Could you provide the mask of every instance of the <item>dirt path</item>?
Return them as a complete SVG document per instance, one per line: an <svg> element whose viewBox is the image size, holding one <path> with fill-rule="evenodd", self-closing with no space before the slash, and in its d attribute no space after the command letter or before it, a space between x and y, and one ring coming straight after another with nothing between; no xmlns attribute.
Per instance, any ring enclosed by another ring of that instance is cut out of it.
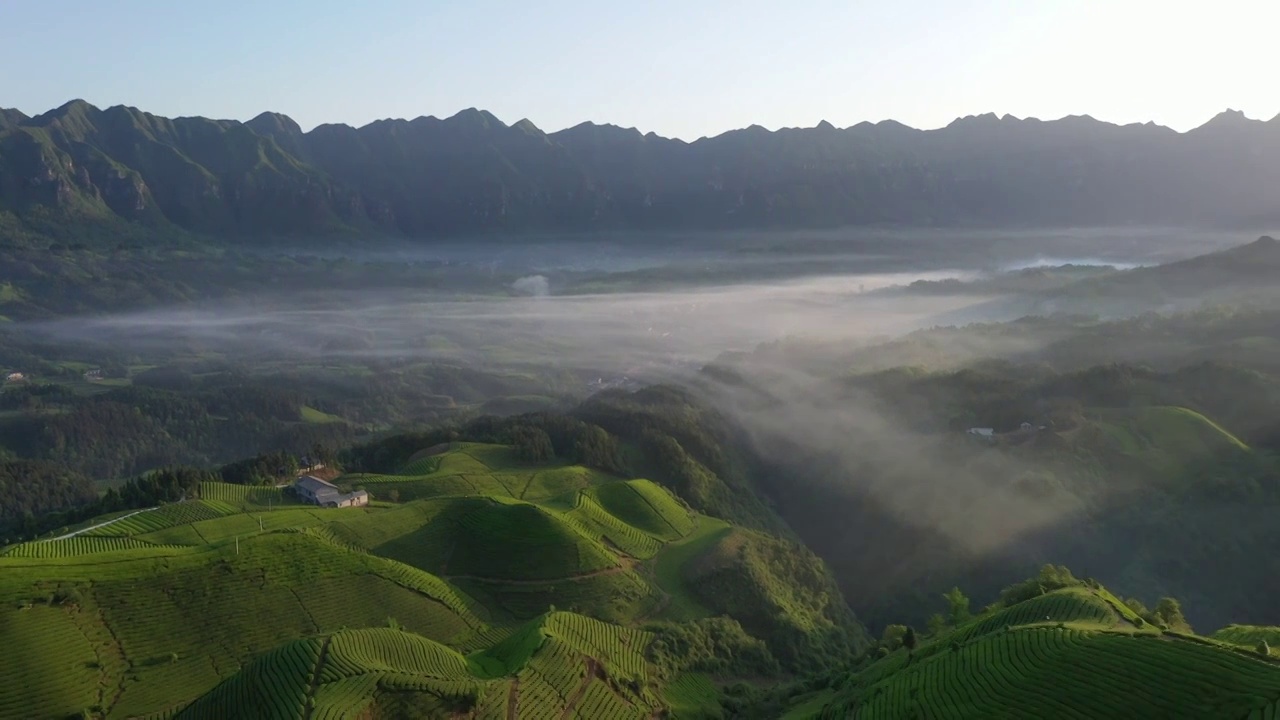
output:
<svg viewBox="0 0 1280 720"><path fill-rule="evenodd" d="M128 513L119 517L57 537L42 541L40 542L48 542L66 539L76 536L89 531L108 526L112 524L123 520L132 516L158 509L158 507L147 508Z"/></svg>
<svg viewBox="0 0 1280 720"><path fill-rule="evenodd" d="M508 720L519 720L519 677L513 677L508 697L507 708L507 716Z"/></svg>
<svg viewBox="0 0 1280 720"><path fill-rule="evenodd" d="M561 720L570 720L574 717L574 713L577 705L585 694L589 686L599 676L599 666L596 660L590 657L586 657L587 672L581 684L568 701L564 710L561 715Z"/></svg>

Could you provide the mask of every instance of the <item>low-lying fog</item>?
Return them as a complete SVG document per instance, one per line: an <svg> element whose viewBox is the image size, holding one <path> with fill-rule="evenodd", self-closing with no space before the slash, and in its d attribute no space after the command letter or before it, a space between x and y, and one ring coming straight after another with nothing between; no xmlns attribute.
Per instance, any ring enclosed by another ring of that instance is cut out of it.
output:
<svg viewBox="0 0 1280 720"><path fill-rule="evenodd" d="M276 355L316 358L446 358L490 365L535 363L631 374L701 364L725 351L744 350L787 335L837 340L887 336L938 324L954 324L958 308L983 308L984 297L877 296L869 291L922 279L972 279L991 273L1034 266L1090 263L1129 267L1187 257L1243 242L1248 238L1202 233L1126 229L1027 233L880 231L722 235L673 235L558 238L426 244L352 256L373 262L444 262L477 279L477 291L466 296L433 294L432 290L326 287L320 277L312 294L282 294L265 291L250 299L53 322L34 328L60 339L121 344L141 353L175 347L234 354L249 358ZM637 270L658 282L639 286L663 289L634 289ZM585 277L592 282L587 291L573 285ZM982 320L1011 319L974 313Z"/></svg>
<svg viewBox="0 0 1280 720"><path fill-rule="evenodd" d="M450 299L403 291L337 291L310 298L261 298L248 302L147 311L99 318L66 320L43 326L45 331L61 338L127 344L136 351L162 350L175 343L217 352L335 359L386 358L455 359L490 365L540 363L633 373L642 368L704 362L727 350L748 350L763 341L794 335L841 339L893 333L925 323L930 316L955 304L950 298L890 298L865 295L870 290L905 278L854 275L664 292L570 295L531 294L500 298ZM514 281L517 288L540 290L547 282L544 276L529 276Z"/></svg>

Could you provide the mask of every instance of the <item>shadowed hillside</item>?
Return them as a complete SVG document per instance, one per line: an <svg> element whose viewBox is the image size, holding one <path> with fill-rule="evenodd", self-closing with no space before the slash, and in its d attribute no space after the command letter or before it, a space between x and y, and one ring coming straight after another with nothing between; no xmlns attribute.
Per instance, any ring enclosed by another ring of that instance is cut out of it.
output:
<svg viewBox="0 0 1280 720"><path fill-rule="evenodd" d="M526 119L508 125L484 110L468 109L446 119L381 120L360 128L324 124L306 133L288 117L267 112L247 122L193 118L164 118L121 105L102 110L78 99L34 118L6 110L0 123L0 223L18 241L32 233L58 237L87 229L119 235L135 228L253 236L350 233L426 236L481 231L694 228L812 227L875 223L996 226L1215 223L1258 225L1277 219L1273 200L1280 178L1280 120L1254 121L1229 110L1187 134L1150 124L1117 126L1079 115L1048 122L989 114L962 118L941 129L921 132L890 121L838 129L828 124L769 132L758 125L689 143L611 126L586 123L548 135Z"/></svg>

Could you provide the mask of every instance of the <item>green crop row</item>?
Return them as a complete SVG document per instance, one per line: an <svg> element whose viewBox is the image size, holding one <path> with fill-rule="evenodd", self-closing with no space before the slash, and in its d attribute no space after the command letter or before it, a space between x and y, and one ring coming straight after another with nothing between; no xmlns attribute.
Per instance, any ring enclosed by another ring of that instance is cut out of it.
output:
<svg viewBox="0 0 1280 720"><path fill-rule="evenodd" d="M202 482L200 486L200 497L205 500L224 502L236 507L243 507L250 504L264 506L286 504L299 504L296 499L285 495L282 488L257 486L240 485L220 482Z"/></svg>
<svg viewBox="0 0 1280 720"><path fill-rule="evenodd" d="M575 708L575 717L581 720L629 720L647 717L651 714L646 709L632 705L618 695L604 682L597 680L588 685L584 694Z"/></svg>
<svg viewBox="0 0 1280 720"><path fill-rule="evenodd" d="M59 540L35 541L11 546L4 551L2 555L18 558L31 558L52 559L106 552L135 550L140 551L180 548L182 546L161 546L130 538L120 537L105 537L82 535Z"/></svg>
<svg viewBox="0 0 1280 720"><path fill-rule="evenodd" d="M389 628L363 630L352 633L338 633L333 636L321 675L322 681L328 682L347 676L377 671L382 672L398 671L415 673L439 679L461 679L469 677L468 663L459 653L431 640Z"/></svg>
<svg viewBox="0 0 1280 720"><path fill-rule="evenodd" d="M562 716L565 706L565 699L561 692L533 673L523 671L520 675L518 717L533 720L556 720Z"/></svg>
<svg viewBox="0 0 1280 720"><path fill-rule="evenodd" d="M994 633L905 666L876 684L856 689L857 698L827 708L823 717L842 717L853 712L865 718L931 717L944 718L1011 716L1074 718L1092 718L1146 712L1161 717L1244 717L1263 708L1268 698L1280 696L1280 667L1197 643L1159 638L1046 627L1036 627Z"/></svg>
<svg viewBox="0 0 1280 720"><path fill-rule="evenodd" d="M239 717L287 720L304 716L311 677L321 654L322 640L308 639L289 643L262 656L179 713L176 720L223 720L229 708L235 708Z"/></svg>
<svg viewBox="0 0 1280 720"><path fill-rule="evenodd" d="M694 527L694 521L689 511L678 502L667 490L648 480L637 479L623 482L605 483L592 488L590 492L605 510L622 521L643 531L660 540L671 541L688 535Z"/></svg>
<svg viewBox="0 0 1280 720"><path fill-rule="evenodd" d="M643 631L624 628L580 615L568 613L554 613L548 619L546 625L547 631L579 649L585 654L603 661L611 667L614 672L631 679L644 680L647 676L644 652L652 638L651 634Z"/></svg>
<svg viewBox="0 0 1280 720"><path fill-rule="evenodd" d="M1072 589L1039 596L998 611L991 616L965 627L953 639L960 641L976 637L1010 626L1050 622L1077 622L1094 623L1111 626L1119 619L1109 604L1085 590Z"/></svg>
<svg viewBox="0 0 1280 720"><path fill-rule="evenodd" d="M611 514L591 497L583 492L576 496L574 510L564 516L565 520L571 523L582 533L597 539L604 537L626 554L641 559L647 559L656 554L661 547L662 543L648 534L628 524Z"/></svg>
<svg viewBox="0 0 1280 720"><path fill-rule="evenodd" d="M135 514L83 533L87 536L136 536L180 525L184 525L220 517L238 511L225 503L200 500L195 500L165 505L155 509Z"/></svg>

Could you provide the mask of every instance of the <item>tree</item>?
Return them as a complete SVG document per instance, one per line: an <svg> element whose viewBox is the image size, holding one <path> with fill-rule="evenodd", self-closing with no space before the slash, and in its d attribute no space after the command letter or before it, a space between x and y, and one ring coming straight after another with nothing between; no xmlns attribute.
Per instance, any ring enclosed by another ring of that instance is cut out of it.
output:
<svg viewBox="0 0 1280 720"><path fill-rule="evenodd" d="M1191 628L1182 612L1179 601L1171 597L1164 597L1159 600L1153 612L1154 616L1170 628L1190 633Z"/></svg>
<svg viewBox="0 0 1280 720"><path fill-rule="evenodd" d="M892 624L885 627L880 642L882 646L887 648L891 651L896 649L902 645L902 641L907 629L906 625Z"/></svg>
<svg viewBox="0 0 1280 720"><path fill-rule="evenodd" d="M928 632L932 636L936 636L946 629L947 623L945 618L939 613L936 613L930 617L927 623Z"/></svg>
<svg viewBox="0 0 1280 720"><path fill-rule="evenodd" d="M902 638L902 646L907 649L909 656L917 646L917 638L913 627L908 626Z"/></svg>
<svg viewBox="0 0 1280 720"><path fill-rule="evenodd" d="M1125 599L1124 604L1135 613L1140 616L1144 616L1148 615L1150 611L1148 609L1139 599L1130 597L1132 598Z"/></svg>
<svg viewBox="0 0 1280 720"><path fill-rule="evenodd" d="M943 599L948 603L951 624L958 626L970 618L970 601L968 597L964 595L958 587L953 587L951 590L943 594Z"/></svg>
<svg viewBox="0 0 1280 720"><path fill-rule="evenodd" d="M522 425L514 427L510 432L510 439L517 457L524 461L537 462L544 462L552 459L555 455L553 445L548 433L540 428Z"/></svg>
<svg viewBox="0 0 1280 720"><path fill-rule="evenodd" d="M1270 656L1270 650L1268 642L1264 639L1257 644L1256 649L1256 653L1266 656Z"/></svg>

